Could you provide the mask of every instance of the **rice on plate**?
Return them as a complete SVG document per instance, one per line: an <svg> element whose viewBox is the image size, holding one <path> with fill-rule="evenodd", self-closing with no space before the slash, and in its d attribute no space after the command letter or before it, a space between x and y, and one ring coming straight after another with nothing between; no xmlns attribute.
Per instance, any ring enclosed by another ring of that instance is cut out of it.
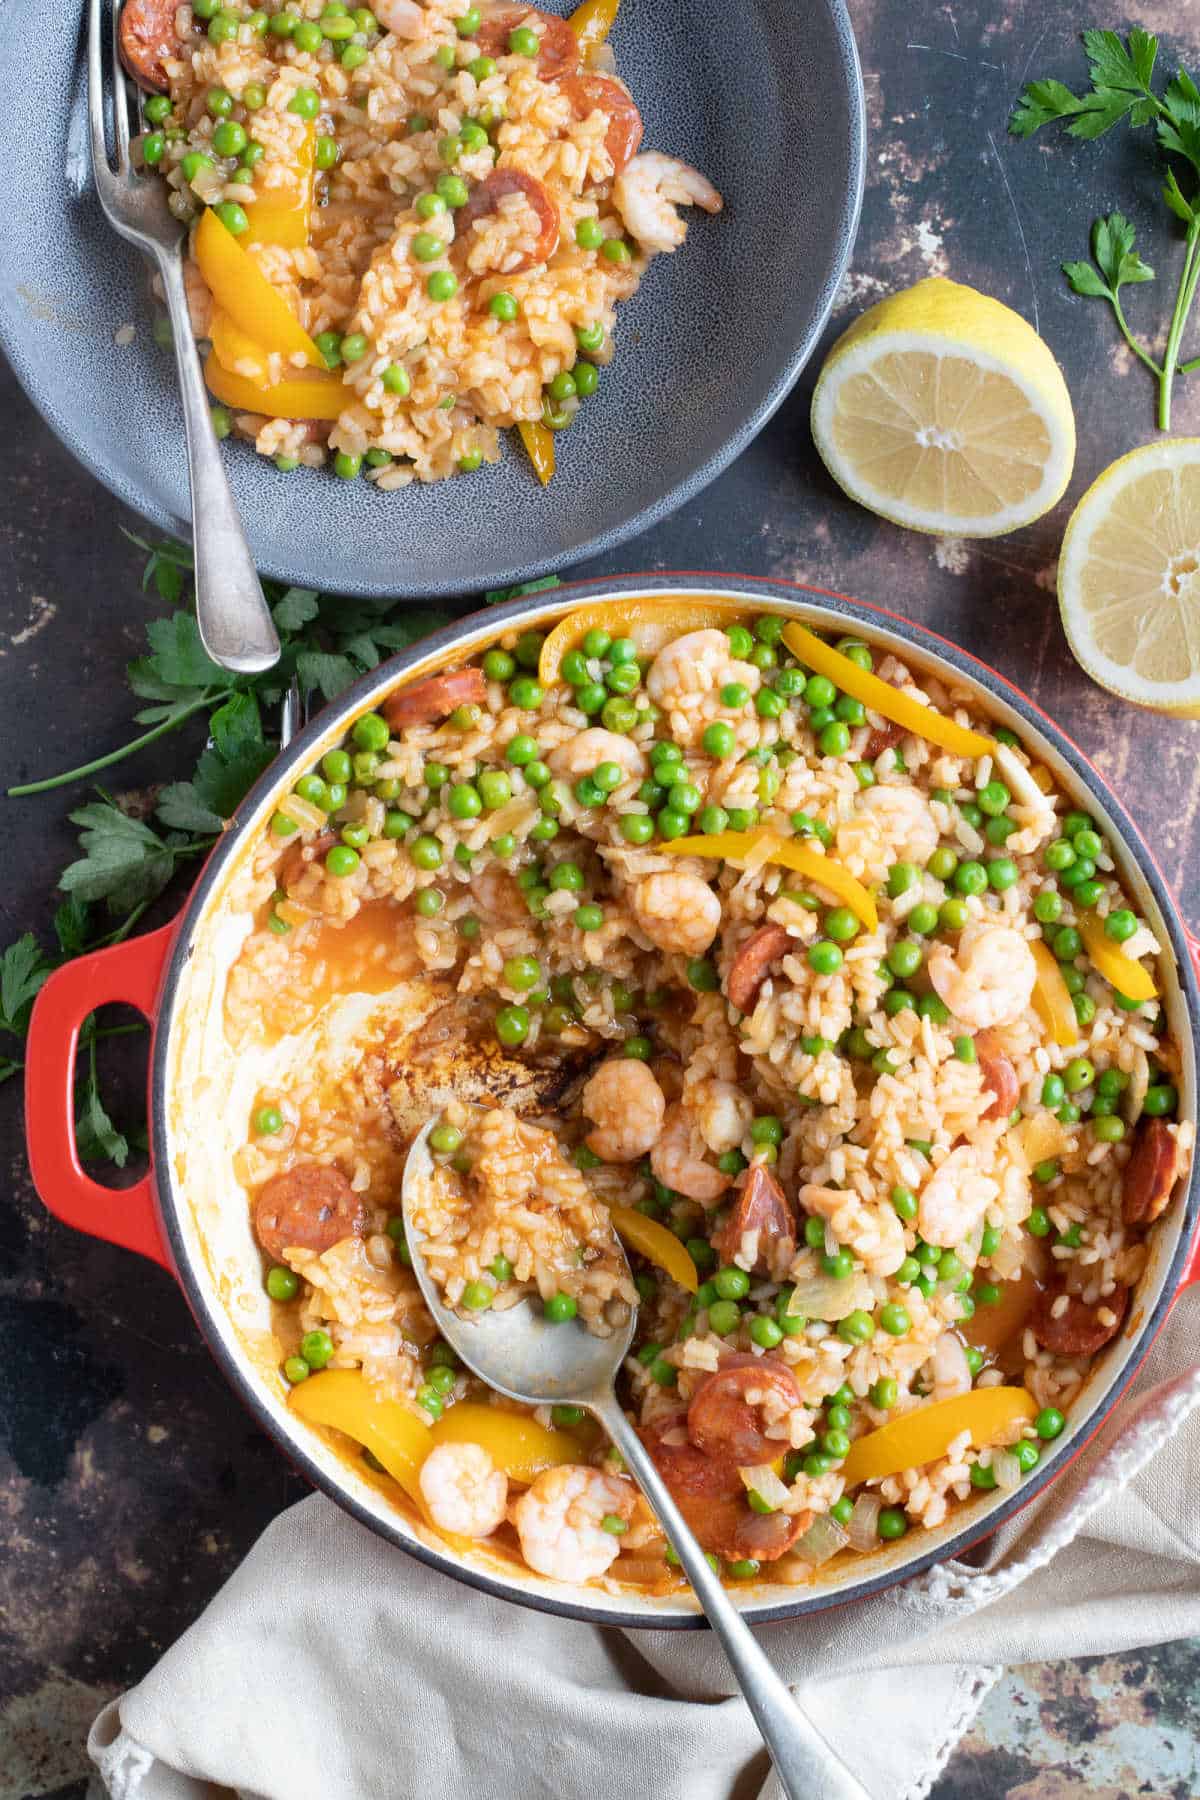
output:
<svg viewBox="0 0 1200 1800"><path fill-rule="evenodd" d="M525 1302L602 1332L639 1309L621 1395L695 1532L730 1581L811 1582L819 1568L941 1523L976 1492L1016 1488L1059 1434L1094 1362L1120 1331L1158 1219L1190 1162L1192 1128L1177 1116L1180 1054L1159 1013L1158 943L1123 891L1106 838L1007 730L991 731L964 694L850 638L833 645L796 622L693 601L684 606L620 603L573 612L551 631L510 632L466 665L394 691L280 801L232 898L256 919L227 979L224 1034L234 1053L285 1041L296 1048L285 1076L255 1093L235 1169L251 1205L291 1408L394 1478L396 1498L452 1543L476 1540L552 1579L667 1593L683 1584L662 1529L597 1428L574 1407L528 1409L488 1392L439 1339L409 1266L399 1195L406 1146L421 1124L409 1078L415 1063L444 1055L446 1101L431 1141L437 1173L419 1202L424 1251L449 1303L466 1314ZM469 1106L454 1098L454 1046L467 1034L490 1045L494 1080ZM322 1006L355 996L334 1042L305 1036Z"/></svg>
<svg viewBox="0 0 1200 1800"><path fill-rule="evenodd" d="M186 270L194 334L212 342L205 370L222 429L235 429L284 472L333 460L334 473L389 489L473 472L501 456L501 431L517 426L540 480L552 478L556 436L595 390L611 353L616 304L636 291L651 255L680 247L688 229L679 207L721 211L721 196L697 170L659 151L639 152L643 122L604 42L617 0L587 0L570 22L524 5L463 5L462 0L388 0L351 10L343 0L292 0L262 9L215 1L126 0L121 17L122 53L136 80L159 91L145 105L151 129L139 139L141 162L166 180L172 212L193 230Z"/></svg>

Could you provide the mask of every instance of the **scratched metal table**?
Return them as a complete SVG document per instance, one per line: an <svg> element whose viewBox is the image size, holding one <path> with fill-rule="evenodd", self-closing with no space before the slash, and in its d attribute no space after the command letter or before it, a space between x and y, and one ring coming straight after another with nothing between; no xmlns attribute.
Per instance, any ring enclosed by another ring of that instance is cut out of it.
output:
<svg viewBox="0 0 1200 1800"><path fill-rule="evenodd" d="M31 1795L83 1800L85 1727L102 1701L138 1677L200 1609L266 1524L301 1488L216 1374L168 1277L49 1223L32 1195L21 1151L17 1083L0 1092L9 1191L0 1227L0 1800ZM1076 404L1081 446L1069 504L1108 460L1152 435L1151 390L1115 339L1106 309L1070 298L1055 271L1059 257L1082 255L1091 214L1122 204L1144 231L1147 260L1167 266L1180 253L1162 224L1154 163L1125 133L1102 145L1016 144L1005 138L1007 107L1027 74L1081 75L1072 31L1091 20L1042 1L855 0L871 120L868 186L862 234L829 337L862 305L925 274L949 274L1003 297L1037 323L1065 367ZM1200 919L1196 765L1200 728L1131 711L1086 682L1066 652L1053 599L1054 559L1067 507L1005 542L968 545L905 536L844 503L816 462L807 433L808 380L738 463L676 518L581 573L697 565L800 577L894 606L959 640L1025 686L1074 734L1132 806L1193 920ZM131 707L121 674L156 606L138 591L142 557L120 533L135 523L74 465L29 409L9 376L0 376L0 770L5 783L78 763L123 739ZM935 1791L934 1800L1121 1800L1126 1794L1186 1800L1200 1791L1200 1644L1181 1644L1110 1658L1014 1670L997 1686ZM46 933L50 887L73 848L63 795L4 806L7 879L0 900L0 943L29 927ZM192 748L181 744L121 771L129 790L171 777ZM1176 399L1176 430L1200 432L1200 376ZM1187 9L1147 0L1136 21L1166 33ZM1200 20L1170 49L1200 61ZM1138 289L1131 310L1157 318L1159 302ZM1110 12L1095 22L1124 28L1128 17Z"/></svg>

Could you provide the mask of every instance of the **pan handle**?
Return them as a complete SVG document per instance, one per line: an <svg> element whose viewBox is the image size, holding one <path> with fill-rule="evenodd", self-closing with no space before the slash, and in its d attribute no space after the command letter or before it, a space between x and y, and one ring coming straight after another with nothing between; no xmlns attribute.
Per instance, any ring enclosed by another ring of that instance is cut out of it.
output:
<svg viewBox="0 0 1200 1800"><path fill-rule="evenodd" d="M88 1014L104 1003L130 1003L153 1024L159 984L175 930L173 922L155 932L74 960L52 973L35 1001L29 1027L25 1090L27 1150L35 1188L48 1211L70 1227L148 1257L173 1274L174 1269L157 1216L153 1169L128 1189L109 1188L93 1180L82 1169L75 1137L75 1059L81 1027Z"/></svg>

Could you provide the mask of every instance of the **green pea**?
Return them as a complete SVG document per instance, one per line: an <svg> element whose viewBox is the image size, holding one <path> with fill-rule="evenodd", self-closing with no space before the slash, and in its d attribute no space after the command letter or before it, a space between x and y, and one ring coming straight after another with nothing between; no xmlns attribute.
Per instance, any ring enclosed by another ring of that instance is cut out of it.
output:
<svg viewBox="0 0 1200 1800"><path fill-rule="evenodd" d="M1176 1088L1171 1083L1159 1082L1149 1086L1144 1097L1142 1110L1148 1117L1166 1117L1176 1109L1178 1095Z"/></svg>
<svg viewBox="0 0 1200 1800"><path fill-rule="evenodd" d="M1128 909L1119 909L1110 913L1104 920L1104 931L1106 936L1117 943L1123 943L1133 936L1138 927L1136 915Z"/></svg>
<svg viewBox="0 0 1200 1800"><path fill-rule="evenodd" d="M551 1323L560 1323L567 1322L575 1318L577 1313L577 1302L573 1297L560 1291L544 1302L544 1317Z"/></svg>
<svg viewBox="0 0 1200 1800"><path fill-rule="evenodd" d="M1065 1090L1070 1094L1077 1093L1087 1088L1095 1081L1095 1071L1093 1065L1085 1058L1078 1058L1071 1061L1064 1072Z"/></svg>
<svg viewBox="0 0 1200 1800"><path fill-rule="evenodd" d="M938 923L944 931L953 933L963 930L968 922L970 916L966 901L956 896L951 896L944 900L938 910Z"/></svg>
<svg viewBox="0 0 1200 1800"><path fill-rule="evenodd" d="M873 1406L882 1411L889 1411L897 1402L899 1390L897 1381L890 1377L883 1377L876 1380L869 1392L869 1398Z"/></svg>
<svg viewBox="0 0 1200 1800"><path fill-rule="evenodd" d="M748 1294L750 1285L750 1278L747 1272L735 1266L721 1268L712 1280L718 1297L724 1300L740 1300Z"/></svg>
<svg viewBox="0 0 1200 1800"><path fill-rule="evenodd" d="M890 897L895 898L900 897L920 880L920 871L914 863L901 861L892 865L888 875L887 890Z"/></svg>
<svg viewBox="0 0 1200 1800"><path fill-rule="evenodd" d="M874 1336L875 1324L870 1315L861 1309L856 1309L846 1317L839 1321L836 1328L837 1334L844 1342L855 1345L864 1344Z"/></svg>
<svg viewBox="0 0 1200 1800"><path fill-rule="evenodd" d="M450 301L458 291L458 277L449 269L440 269L432 272L426 280L426 291L430 299L439 303Z"/></svg>
<svg viewBox="0 0 1200 1800"><path fill-rule="evenodd" d="M939 921L939 909L930 902L919 902L909 913L907 922L910 930L921 936L931 935L937 928Z"/></svg>
<svg viewBox="0 0 1200 1800"><path fill-rule="evenodd" d="M708 1320L710 1328L719 1336L727 1336L737 1328L741 1317L741 1309L735 1301L718 1299L708 1307Z"/></svg>
<svg viewBox="0 0 1200 1800"><path fill-rule="evenodd" d="M953 884L960 894L977 896L985 892L988 886L988 876L984 865L977 861L964 861L956 870L953 877Z"/></svg>
<svg viewBox="0 0 1200 1800"><path fill-rule="evenodd" d="M392 363L384 370L380 380L386 391L401 398L409 396L411 390L411 379L406 369L400 365Z"/></svg>
<svg viewBox="0 0 1200 1800"><path fill-rule="evenodd" d="M494 1028L498 1041L506 1047L513 1047L523 1043L530 1029L530 1017L526 1008L518 1005L509 1005L500 1009L495 1016Z"/></svg>
<svg viewBox="0 0 1200 1800"><path fill-rule="evenodd" d="M897 941L890 949L885 960L890 971L902 979L908 979L920 968L924 959L924 953L920 945L911 939Z"/></svg>
<svg viewBox="0 0 1200 1800"><path fill-rule="evenodd" d="M300 1345L300 1353L310 1370L318 1370L325 1367L334 1354L334 1345L329 1333L322 1329L316 1329L303 1334Z"/></svg>
<svg viewBox="0 0 1200 1800"><path fill-rule="evenodd" d="M540 44L536 33L529 27L519 26L509 32L507 41L509 52L514 55L518 55L529 58L535 57L539 54Z"/></svg>
<svg viewBox="0 0 1200 1800"><path fill-rule="evenodd" d="M302 1356L293 1356L286 1359L283 1365L283 1373L288 1382L294 1386L307 1379L311 1372L309 1365Z"/></svg>
<svg viewBox="0 0 1200 1800"><path fill-rule="evenodd" d="M587 903L577 908L574 917L574 922L581 931L589 932L600 929L604 922L604 914L601 906L591 903Z"/></svg>
<svg viewBox="0 0 1200 1800"><path fill-rule="evenodd" d="M845 754L850 745L850 732L848 726L842 722L835 720L825 725L818 734L818 746L823 756L834 757Z"/></svg>
<svg viewBox="0 0 1200 1800"><path fill-rule="evenodd" d="M362 458L359 454L342 451L338 451L334 458L333 473L341 479L348 480L354 480L361 472Z"/></svg>
<svg viewBox="0 0 1200 1800"><path fill-rule="evenodd" d="M833 975L841 968L843 961L842 951L837 944L827 940L819 940L808 948L807 957L810 966L816 974Z"/></svg>
<svg viewBox="0 0 1200 1800"><path fill-rule="evenodd" d="M519 675L509 684L508 697L511 703L520 710L535 711L542 705L543 691L539 683L531 675Z"/></svg>
<svg viewBox="0 0 1200 1800"><path fill-rule="evenodd" d="M461 1295L461 1304L471 1311L483 1311L489 1309L494 1298L494 1291L490 1285L480 1280L474 1280L466 1284Z"/></svg>
<svg viewBox="0 0 1200 1800"><path fill-rule="evenodd" d="M902 1507L885 1507L879 1512L876 1529L881 1540L896 1540L904 1536L908 1529L908 1522Z"/></svg>

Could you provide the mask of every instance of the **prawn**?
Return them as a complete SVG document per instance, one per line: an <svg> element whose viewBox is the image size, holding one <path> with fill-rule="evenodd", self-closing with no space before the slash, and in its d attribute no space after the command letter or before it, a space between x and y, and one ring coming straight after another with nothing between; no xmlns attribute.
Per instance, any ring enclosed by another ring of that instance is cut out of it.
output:
<svg viewBox="0 0 1200 1800"><path fill-rule="evenodd" d="M930 952L927 965L930 981L938 996L958 1019L972 1029L981 1031L1010 1024L1022 1015L1029 1006L1036 980L1036 965L1027 940L1012 926L986 924L969 926L962 932L955 949L941 942Z"/></svg>
<svg viewBox="0 0 1200 1800"><path fill-rule="evenodd" d="M552 750L546 759L553 774L572 780L591 775L600 764L606 761L616 763L629 778L643 779L646 771L646 762L642 750L627 737L601 728L590 728L572 737Z"/></svg>
<svg viewBox="0 0 1200 1800"><path fill-rule="evenodd" d="M704 1159L705 1144L683 1105L678 1103L667 1109L663 1129L650 1154L652 1172L658 1180L671 1189L706 1206L714 1205L729 1186L731 1178Z"/></svg>
<svg viewBox="0 0 1200 1800"><path fill-rule="evenodd" d="M586 1139L588 1147L606 1163L634 1162L652 1148L661 1133L666 1110L665 1096L653 1072L641 1061L623 1057L605 1060L590 1078L581 1095L582 1110L596 1126Z"/></svg>
<svg viewBox="0 0 1200 1800"><path fill-rule="evenodd" d="M635 155L614 182L612 200L628 231L647 253L674 251L683 243L687 228L675 208L697 206L714 215L724 209L721 195L703 175L679 159L655 151Z"/></svg>
<svg viewBox="0 0 1200 1800"><path fill-rule="evenodd" d="M728 683L738 681L754 694L762 681L760 671L752 664L741 662L732 655L728 635L714 627L693 631L672 640L659 651L646 675L646 691L650 699L664 711L673 711L697 696L713 692Z"/></svg>
<svg viewBox="0 0 1200 1800"><path fill-rule="evenodd" d="M535 1572L559 1581L585 1582L603 1575L617 1557L620 1546L620 1535L604 1528L605 1518L629 1522L637 1504L637 1494L630 1482L584 1465L566 1464L544 1470L510 1509L510 1518L517 1531L524 1560Z"/></svg>
<svg viewBox="0 0 1200 1800"><path fill-rule="evenodd" d="M734 1083L714 1077L706 1077L692 1086L688 1095L688 1105L701 1135L711 1152L720 1155L737 1149L749 1130L753 1117L753 1103Z"/></svg>
<svg viewBox="0 0 1200 1800"><path fill-rule="evenodd" d="M447 1443L435 1446L422 1463L419 1474L421 1492L434 1525L450 1533L473 1538L489 1537L504 1520L507 1502L508 1479L483 1446L472 1443Z"/></svg>
<svg viewBox="0 0 1200 1800"><path fill-rule="evenodd" d="M702 956L710 947L720 927L722 912L720 899L700 876L681 871L668 871L650 875L638 884L632 894L632 907L636 922L649 941L663 951L680 953L690 957Z"/></svg>
<svg viewBox="0 0 1200 1800"><path fill-rule="evenodd" d="M918 1224L921 1237L929 1244L952 1250L963 1243L981 1222L989 1206L998 1198L999 1188L995 1180L980 1169L975 1147L964 1145L950 1152L926 1182L919 1199Z"/></svg>

